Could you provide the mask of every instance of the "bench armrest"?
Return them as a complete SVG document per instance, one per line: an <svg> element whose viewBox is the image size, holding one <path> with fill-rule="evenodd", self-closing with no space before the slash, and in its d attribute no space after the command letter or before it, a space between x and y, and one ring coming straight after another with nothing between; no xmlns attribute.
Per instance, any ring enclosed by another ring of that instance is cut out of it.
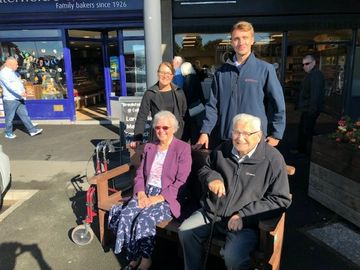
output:
<svg viewBox="0 0 360 270"><path fill-rule="evenodd" d="M114 194L109 195L108 181L115 177L119 176L129 171L131 167L127 164L125 164L120 166L103 173L97 175L92 177L90 180L90 184L96 185L98 207L104 210L108 211L111 207L113 205L120 201L122 197L121 196L121 191L113 193Z"/></svg>
<svg viewBox="0 0 360 270"><path fill-rule="evenodd" d="M258 225L259 229L267 232L271 232L275 230L282 216L281 214L280 216L273 218L264 220L260 220Z"/></svg>

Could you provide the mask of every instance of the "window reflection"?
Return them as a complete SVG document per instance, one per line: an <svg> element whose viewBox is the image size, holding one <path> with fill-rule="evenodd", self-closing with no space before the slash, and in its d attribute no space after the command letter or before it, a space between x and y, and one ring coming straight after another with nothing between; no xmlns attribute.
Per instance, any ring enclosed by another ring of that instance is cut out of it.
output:
<svg viewBox="0 0 360 270"><path fill-rule="evenodd" d="M0 42L0 58L3 62L9 56L13 56L17 58L19 64L18 73L24 81L24 85L26 90L27 99L59 99L66 98L65 78L64 69L63 51L62 42L58 41L37 41L33 42Z"/></svg>
<svg viewBox="0 0 360 270"><path fill-rule="evenodd" d="M232 56L233 52L231 45L231 37L230 33L205 34L203 33L188 33L184 34L179 34L175 35L175 54L184 57L186 61L191 62L197 69L206 74L205 78L211 78L215 70L228 60ZM274 64L278 70L280 70L281 60L281 50L282 32L268 32L266 33L255 33L255 42L253 49L257 57Z"/></svg>
<svg viewBox="0 0 360 270"><path fill-rule="evenodd" d="M8 39L15 38L21 38L38 37L42 37L40 38L47 37L61 37L61 30L57 29L38 29L36 30L15 30L17 31L12 30L0 31L0 38L4 38Z"/></svg>
<svg viewBox="0 0 360 270"><path fill-rule="evenodd" d="M308 31L293 31L289 32L289 41L287 61L286 89L292 91L295 98L300 91L302 82L305 76L302 64L302 58L307 54L311 54L315 56L317 65L324 75L325 79L325 111L335 116L340 115L342 108L344 85L344 78L346 63L346 58L348 47L351 37L351 30L337 30L332 32Z"/></svg>
<svg viewBox="0 0 360 270"><path fill-rule="evenodd" d="M145 55L145 49L143 40L133 40L129 41L124 41L124 45L125 67L126 76L127 96L137 96L142 95L146 89L146 78Z"/></svg>

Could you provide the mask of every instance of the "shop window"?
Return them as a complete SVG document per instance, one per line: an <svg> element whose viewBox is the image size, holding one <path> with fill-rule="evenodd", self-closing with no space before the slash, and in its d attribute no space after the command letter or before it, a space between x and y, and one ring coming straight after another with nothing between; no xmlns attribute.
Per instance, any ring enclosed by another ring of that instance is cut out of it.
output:
<svg viewBox="0 0 360 270"><path fill-rule="evenodd" d="M80 30L79 30L68 30L69 37L72 38L78 38L95 39L101 39L101 32L99 31Z"/></svg>
<svg viewBox="0 0 360 270"><path fill-rule="evenodd" d="M62 42L58 41L36 41L30 42L0 42L0 58L3 62L8 56L15 56L18 60L19 67L17 71L23 80L26 91L27 99L61 99L66 98L67 90L66 92L64 67L63 50Z"/></svg>
<svg viewBox="0 0 360 270"><path fill-rule="evenodd" d="M123 37L129 37L140 36L144 36L144 30L142 29L125 29L127 30L123 30Z"/></svg>
<svg viewBox="0 0 360 270"><path fill-rule="evenodd" d="M109 39L113 39L117 38L118 34L117 36L117 30L112 30L114 31L109 31L108 33L108 37Z"/></svg>
<svg viewBox="0 0 360 270"><path fill-rule="evenodd" d="M61 37L61 30L55 29L39 29L35 30L12 30L0 31L0 38L4 38L8 39L15 38L34 38L41 37L39 38L48 37Z"/></svg>
<svg viewBox="0 0 360 270"><path fill-rule="evenodd" d="M146 89L146 77L145 54L145 49L143 40L128 40L124 42L124 48L125 66L126 78L127 96L142 96Z"/></svg>
<svg viewBox="0 0 360 270"><path fill-rule="evenodd" d="M352 89L351 94L353 97L360 98L360 30L358 30L357 35L356 51L355 52L354 67L353 74Z"/></svg>
<svg viewBox="0 0 360 270"><path fill-rule="evenodd" d="M281 59L281 46L282 42L283 34L279 32L264 32L262 33L255 33L255 42L253 48L254 54L255 52L256 57L274 65L274 67L277 73L278 78L280 79L280 72L282 63Z"/></svg>
<svg viewBox="0 0 360 270"><path fill-rule="evenodd" d="M206 74L205 78L207 77L211 77L216 69L226 62L233 52L230 33L205 34L203 33L188 33L184 34L175 34L175 54L184 57L185 61L191 62L198 71L200 70L200 74ZM255 33L255 43L253 49L257 57L274 64L278 71L281 63L281 47L282 33Z"/></svg>
<svg viewBox="0 0 360 270"><path fill-rule="evenodd" d="M351 36L351 30L337 30L329 32L307 31L302 32L298 31L293 31L288 33L289 41L286 77L285 83L288 90L291 89L295 97L299 94L301 88L301 84L306 74L303 69L302 62L302 58L307 54L312 54L316 59L317 65L324 75L325 79L325 111L334 116L341 115L343 103L344 82L346 62L346 57Z"/></svg>

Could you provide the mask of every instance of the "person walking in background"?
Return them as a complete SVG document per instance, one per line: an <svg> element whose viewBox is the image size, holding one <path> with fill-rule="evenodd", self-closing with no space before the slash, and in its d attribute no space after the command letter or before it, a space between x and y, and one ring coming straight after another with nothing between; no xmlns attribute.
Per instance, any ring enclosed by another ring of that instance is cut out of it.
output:
<svg viewBox="0 0 360 270"><path fill-rule="evenodd" d="M231 138L231 122L234 116L239 113L246 113L258 116L261 120L262 125L261 129L269 144L276 146L281 138L282 139L286 124L285 113L285 104L282 86L277 77L273 65L256 58L250 49L254 43L254 30L252 25L248 22L240 21L233 26L231 33L231 44L235 52L232 60L225 63L215 73L211 87L210 98L206 105L206 115L201 130L201 134L196 144L203 145L208 149L209 143L209 137L211 133L212 146L216 145L225 140Z"/></svg>
<svg viewBox="0 0 360 270"><path fill-rule="evenodd" d="M184 78L181 72L181 66L183 62L183 58L180 56L175 56L173 59L173 66L175 70L174 76L173 79L173 83L179 87L179 88L183 88L184 80Z"/></svg>
<svg viewBox="0 0 360 270"><path fill-rule="evenodd" d="M316 61L313 55L306 55L303 59L303 69L307 74L303 80L301 89L299 97L297 109L301 112L301 116L300 123L298 129L298 138L297 153L303 154L310 153L310 150L316 121L320 114L323 109L324 103L324 88L325 84L323 75L316 65Z"/></svg>
<svg viewBox="0 0 360 270"><path fill-rule="evenodd" d="M248 114L240 114L235 116L232 122L232 139L224 142L212 151L205 164L199 171L199 179L205 189L201 201L201 208L184 221L179 228L179 239L183 249L185 270L201 270L204 263L204 244L209 238L213 218L214 226L214 233L225 237L225 243L220 252L224 260L227 269L250 269L250 253L258 243L258 221L278 215L289 207L291 202L286 166L284 159L278 150L266 143L261 130L261 122L259 118Z"/></svg>
<svg viewBox="0 0 360 270"><path fill-rule="evenodd" d="M179 126L177 120L173 114L167 111L160 111L154 117L153 125L156 135L156 140L145 145L141 163L137 170L134 182L134 194L131 200L125 205L114 205L111 209L109 215L109 228L112 229L116 236L115 253L120 253L123 246L126 246L127 254L127 259L131 262L124 269L130 270L135 269L148 270L151 264L151 256L155 247L156 225L162 221L170 220L174 217L178 218L182 212L182 208L180 202L185 195L181 192L185 184L190 173L192 161L190 145L174 137L174 134Z"/></svg>
<svg viewBox="0 0 360 270"><path fill-rule="evenodd" d="M16 138L16 136L13 132L13 120L16 114L19 116L28 131L31 137L40 134L43 130L35 127L32 123L28 115L28 112L25 105L25 101L26 95L24 86L22 80L17 76L16 71L18 67L17 59L13 57L8 57L0 71L0 85L3 90L3 101L5 117L5 138L12 139Z"/></svg>
<svg viewBox="0 0 360 270"><path fill-rule="evenodd" d="M183 138L184 141L190 141L191 144L195 144L199 135L202 123L205 113L205 106L206 102L200 80L190 62L184 62L181 66L181 72L184 77L184 81L183 90L185 94L188 107L188 113L186 117Z"/></svg>
<svg viewBox="0 0 360 270"><path fill-rule="evenodd" d="M145 124L150 112L152 119L156 113L162 110L166 110L173 113L179 123L179 127L174 137L181 139L182 137L184 126L184 119L187 109L186 97L182 89L181 89L176 85L172 83L175 70L170 62L163 62L159 65L158 72L158 77L159 81L145 92L140 105L135 124L134 134L134 138L132 142L130 142L130 147L134 149L139 143L143 141L143 136L145 128ZM150 130L149 141L154 140L153 130Z"/></svg>

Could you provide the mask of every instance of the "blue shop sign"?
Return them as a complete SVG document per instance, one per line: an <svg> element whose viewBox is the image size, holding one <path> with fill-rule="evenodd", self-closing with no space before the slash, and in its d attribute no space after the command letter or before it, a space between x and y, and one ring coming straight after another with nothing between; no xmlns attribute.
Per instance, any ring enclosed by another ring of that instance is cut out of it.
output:
<svg viewBox="0 0 360 270"><path fill-rule="evenodd" d="M58 12L75 12L98 11L141 10L143 9L143 0L0 0L0 13L23 13Z"/></svg>

